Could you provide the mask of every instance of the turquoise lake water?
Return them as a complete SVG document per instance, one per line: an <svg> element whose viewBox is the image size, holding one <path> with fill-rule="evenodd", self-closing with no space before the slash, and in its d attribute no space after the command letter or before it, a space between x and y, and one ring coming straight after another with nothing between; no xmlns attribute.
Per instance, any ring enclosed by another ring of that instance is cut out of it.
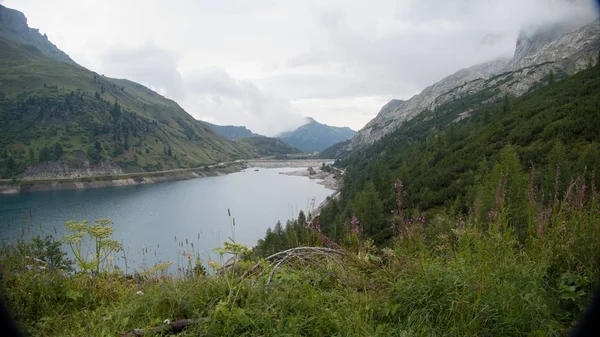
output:
<svg viewBox="0 0 600 337"><path fill-rule="evenodd" d="M301 170L297 168L264 169L252 169L223 176L167 183L83 190L40 192L15 195L0 195L0 241L6 242L26 236L51 234L59 238L67 233L62 223L67 220L90 220L107 217L113 220L113 239L122 240L129 271L146 269L158 262L181 262L183 251L195 252L205 261L219 258L212 250L226 240L233 239L237 242L252 247L278 220L285 224L286 220L297 217L299 210L308 210L312 201L317 207L332 191L305 177L282 175L278 172ZM231 223L228 208L235 219L235 227ZM122 267L122 258L117 258L115 262Z"/></svg>

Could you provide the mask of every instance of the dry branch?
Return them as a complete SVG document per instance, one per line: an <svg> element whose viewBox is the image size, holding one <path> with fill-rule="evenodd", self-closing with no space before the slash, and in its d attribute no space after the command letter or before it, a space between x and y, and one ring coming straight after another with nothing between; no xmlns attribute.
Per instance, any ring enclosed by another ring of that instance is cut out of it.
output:
<svg viewBox="0 0 600 337"><path fill-rule="evenodd" d="M147 335L151 335L159 333L163 335L180 333L189 326L195 324L208 321L210 318L202 318L197 320L189 319L183 319L172 322L169 324L165 324L161 326L145 329L134 329L130 332L122 333L119 335L122 337L134 337Z"/></svg>
<svg viewBox="0 0 600 337"><path fill-rule="evenodd" d="M266 284L267 288L271 282L274 275L281 266L294 260L298 261L303 265L316 265L323 260L318 258L330 259L343 269L343 267L338 257L347 255L345 251L339 249L335 249L323 247L296 247L273 254L264 259L264 260L274 267L269 274ZM252 267L242 276L242 280L252 274L261 267L260 261ZM259 279L265 271L263 268L256 278Z"/></svg>

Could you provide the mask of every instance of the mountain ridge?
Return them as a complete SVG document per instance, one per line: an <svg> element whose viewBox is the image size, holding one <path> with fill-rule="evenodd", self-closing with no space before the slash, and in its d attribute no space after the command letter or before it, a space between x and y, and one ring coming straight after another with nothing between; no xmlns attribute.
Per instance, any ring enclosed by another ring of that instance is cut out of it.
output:
<svg viewBox="0 0 600 337"><path fill-rule="evenodd" d="M199 121L209 126L216 132L223 137L232 140L240 139L257 136L263 136L253 132L244 126L226 125L219 125L204 121Z"/></svg>
<svg viewBox="0 0 600 337"><path fill-rule="evenodd" d="M254 157L258 154L256 150L246 144L234 142L221 137L209 127L198 122L174 101L166 98L142 85L125 79L114 79L98 74L62 57L58 52L48 54L48 43L40 46L35 42L47 40L36 30L28 28L24 14L1 6L2 16L0 23L0 135L0 175L11 177L21 174L28 167L47 161L64 160L73 166L83 166L86 161L97 163L107 160L116 162L124 172L158 171L167 169L191 167L226 161ZM15 31L27 33L16 35Z"/></svg>
<svg viewBox="0 0 600 337"><path fill-rule="evenodd" d="M281 133L277 137L296 148L308 153L315 152L319 152L333 145L347 140L353 136L356 132L348 127L339 127L331 126L317 122L314 118L310 117L306 118L307 123L293 130Z"/></svg>
<svg viewBox="0 0 600 337"><path fill-rule="evenodd" d="M494 79L493 85L498 87L497 97L506 94L520 96L543 81L550 73L561 76L570 75L598 62L597 51L600 45L600 20L596 19L591 23L565 33L565 27L553 25L544 26L532 34L520 36L513 58L509 60L494 60L460 70L431 85L418 94L405 101L393 99L382 107L377 116L358 132L342 151L346 153L373 143L398 128L402 123L426 110L433 110L438 106L461 96L482 90ZM503 86L498 86L498 76L505 82ZM536 43L535 38L540 39L540 43Z"/></svg>
<svg viewBox="0 0 600 337"><path fill-rule="evenodd" d="M73 64L77 64L70 57L51 42L49 40L46 34L42 35L40 34L38 29L30 28L27 23L27 18L22 12L0 5L0 34L10 37L14 40L21 40L26 43L34 46L45 55L55 60Z"/></svg>

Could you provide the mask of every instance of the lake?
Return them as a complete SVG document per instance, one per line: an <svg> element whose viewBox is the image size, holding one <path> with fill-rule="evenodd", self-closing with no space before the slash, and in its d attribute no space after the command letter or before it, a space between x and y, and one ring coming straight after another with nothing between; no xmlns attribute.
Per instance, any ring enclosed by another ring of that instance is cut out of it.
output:
<svg viewBox="0 0 600 337"><path fill-rule="evenodd" d="M244 171L222 176L158 184L94 189L27 193L15 195L0 195L0 240L5 242L25 236L51 234L59 238L68 233L62 224L66 220L90 220L107 217L113 220L113 239L122 240L129 271L151 267L158 262L174 262L183 261L182 253L193 251L205 261L219 257L211 250L230 238L251 248L278 220L284 224L289 219L296 218L300 210L308 211L313 197L315 207L333 192L311 179L278 174L279 172L300 170L302 168L276 168L255 170L251 168ZM228 208L235 219L234 227L228 214ZM119 259L116 263L122 267L124 262Z"/></svg>

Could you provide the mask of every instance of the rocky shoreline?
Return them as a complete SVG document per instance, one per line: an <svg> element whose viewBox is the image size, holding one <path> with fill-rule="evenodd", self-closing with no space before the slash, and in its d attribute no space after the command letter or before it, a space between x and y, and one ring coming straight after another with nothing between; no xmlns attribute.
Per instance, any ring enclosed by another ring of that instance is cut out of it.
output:
<svg viewBox="0 0 600 337"><path fill-rule="evenodd" d="M194 179L203 177L204 176L194 172L186 174L167 176L141 177L107 180L87 181L57 181L45 183L32 183L24 182L20 184L0 185L0 194L14 194L30 192L52 191L63 190L79 190L96 188L139 185L144 184L151 184L165 182Z"/></svg>
<svg viewBox="0 0 600 337"><path fill-rule="evenodd" d="M298 176L307 177L310 179L316 179L321 180L316 183L324 186L329 189L336 191L340 190L340 185L341 177L340 173L336 171L328 172L323 171L321 168L314 168L310 167L307 169L289 172L281 172L278 174L293 176Z"/></svg>
<svg viewBox="0 0 600 337"><path fill-rule="evenodd" d="M223 166L215 165L208 171L204 171L200 169L189 169L191 170L179 169L170 171L152 172L145 172L107 176L95 176L72 178L38 179L32 179L12 181L8 180L0 181L0 194L16 194L30 192L52 191L63 190L79 190L97 188L140 185L187 180L215 176L219 176L238 171L244 168L242 165Z"/></svg>
<svg viewBox="0 0 600 337"><path fill-rule="evenodd" d="M329 189L335 191L331 194L313 210L311 212L313 216L318 216L323 208L325 207L330 200L338 199L340 196L340 191L342 183L342 179L343 171L341 171L333 168L331 172L325 172L320 168L316 168L309 167L308 169L289 172L281 172L278 174L293 176L307 177L310 179L320 179L317 183L322 185Z"/></svg>

